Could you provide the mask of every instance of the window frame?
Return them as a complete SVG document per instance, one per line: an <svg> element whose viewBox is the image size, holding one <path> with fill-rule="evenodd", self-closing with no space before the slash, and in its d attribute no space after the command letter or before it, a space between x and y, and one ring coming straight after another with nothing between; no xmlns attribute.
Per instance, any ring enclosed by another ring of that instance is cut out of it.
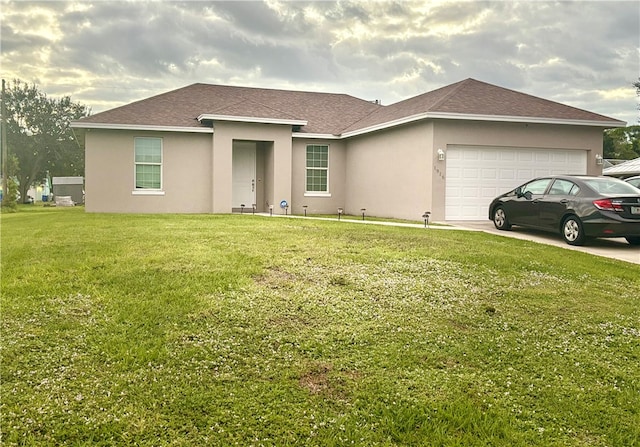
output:
<svg viewBox="0 0 640 447"><path fill-rule="evenodd" d="M573 196L577 195L580 191L579 186L574 182L570 180L564 179L554 179L554 180L549 189L548 195L559 196ZM567 191L566 187L559 185L570 185Z"/></svg>
<svg viewBox="0 0 640 447"><path fill-rule="evenodd" d="M521 187L521 193L524 194L529 191L532 195L544 195L548 189L552 182L553 178L541 178L539 179L535 179L527 183ZM539 192L528 189L533 185L536 185L543 182L546 182L545 188Z"/></svg>
<svg viewBox="0 0 640 447"><path fill-rule="evenodd" d="M330 144L305 144L305 167L304 184L305 188L304 197L331 197L330 186ZM326 148L327 159L326 160L326 167L310 166L309 165L308 151L310 147L322 147ZM324 171L326 174L326 189L323 191L312 191L308 190L309 182L309 170L318 171Z"/></svg>
<svg viewBox="0 0 640 447"><path fill-rule="evenodd" d="M159 137L142 136L140 137L134 137L133 152L133 188L132 195L164 195L163 185L164 186L163 178L164 146L163 138ZM137 161L137 156L138 142L142 140L158 140L160 144L160 162ZM159 166L160 171L159 176L160 177L159 182L160 183L158 188L144 187L139 187L137 182L138 174L138 166Z"/></svg>

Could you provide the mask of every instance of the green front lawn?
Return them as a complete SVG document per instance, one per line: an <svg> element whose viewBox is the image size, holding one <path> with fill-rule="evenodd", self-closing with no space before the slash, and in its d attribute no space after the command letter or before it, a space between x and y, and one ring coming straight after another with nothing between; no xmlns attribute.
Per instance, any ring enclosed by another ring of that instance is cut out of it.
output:
<svg viewBox="0 0 640 447"><path fill-rule="evenodd" d="M1 216L1 424L3 445L346 446L442 445L461 446L628 446L640 444L640 267L555 247L475 232L447 231L246 215L125 215L85 214L82 208L36 208Z"/></svg>

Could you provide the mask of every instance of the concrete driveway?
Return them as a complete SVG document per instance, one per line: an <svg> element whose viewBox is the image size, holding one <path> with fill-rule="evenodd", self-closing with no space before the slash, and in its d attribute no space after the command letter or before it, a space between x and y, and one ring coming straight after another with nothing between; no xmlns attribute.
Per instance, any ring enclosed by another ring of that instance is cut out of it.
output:
<svg viewBox="0 0 640 447"><path fill-rule="evenodd" d="M465 229L485 232L505 237L510 237L532 241L556 246L567 249L579 251L595 255L624 261L637 264L640 264L640 247L629 245L624 238L600 239L591 239L583 246L573 246L566 244L560 235L517 227L513 227L511 231L501 231L496 229L491 221L488 220L484 221L447 221L446 224Z"/></svg>

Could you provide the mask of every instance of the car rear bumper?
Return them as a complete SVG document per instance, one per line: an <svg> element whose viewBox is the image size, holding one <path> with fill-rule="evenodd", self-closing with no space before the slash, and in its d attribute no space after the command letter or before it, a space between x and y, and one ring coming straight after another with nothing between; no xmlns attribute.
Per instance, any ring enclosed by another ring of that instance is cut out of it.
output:
<svg viewBox="0 0 640 447"><path fill-rule="evenodd" d="M640 236L640 222L632 222L614 221L607 219L599 219L597 220L584 222L584 229L586 237L615 237Z"/></svg>

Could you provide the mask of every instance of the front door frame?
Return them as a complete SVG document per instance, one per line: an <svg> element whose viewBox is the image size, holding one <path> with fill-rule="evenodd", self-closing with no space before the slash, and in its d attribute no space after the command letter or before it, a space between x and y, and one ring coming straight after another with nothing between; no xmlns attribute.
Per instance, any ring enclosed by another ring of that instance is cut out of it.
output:
<svg viewBox="0 0 640 447"><path fill-rule="evenodd" d="M254 141L242 141L234 140L232 147L232 207L233 211L240 211L243 204L246 210L251 211L256 202L257 179L256 178L257 143Z"/></svg>

